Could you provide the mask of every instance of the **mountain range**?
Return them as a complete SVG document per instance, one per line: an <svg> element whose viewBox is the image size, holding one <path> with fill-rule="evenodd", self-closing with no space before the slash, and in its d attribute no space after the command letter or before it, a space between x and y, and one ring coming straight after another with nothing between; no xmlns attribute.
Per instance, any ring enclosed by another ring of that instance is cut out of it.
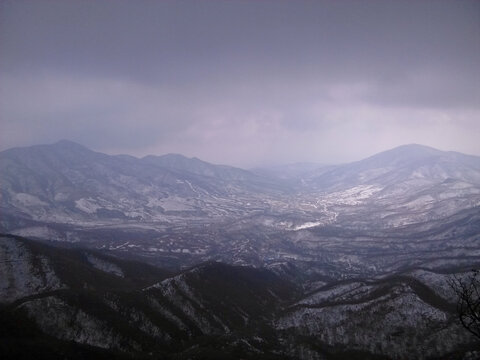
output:
<svg viewBox="0 0 480 360"><path fill-rule="evenodd" d="M57 240L125 253L130 256L147 258L163 266L187 266L217 258L232 263L260 264L270 259L303 257L304 248L318 247L324 237L320 235L350 232L349 236L390 238L392 233L426 235L429 230L435 233L449 224L459 232L475 233L480 201L480 158L453 152L445 152L419 145L402 146L350 164L314 168L312 164L286 167L287 177L281 175L281 168L250 171L227 166L210 164L195 158L187 158L180 155L148 156L141 159L125 155L112 156L92 151L74 142L62 141L55 144L12 149L0 152L0 210L2 214L0 230L7 233L47 240ZM451 242L462 245L464 240Z"/></svg>
<svg viewBox="0 0 480 360"><path fill-rule="evenodd" d="M221 209L223 203L230 203L232 199L240 198L236 211L245 207L242 200L250 198L258 204L257 195L268 197L302 194L313 194L317 191L329 193L339 190L353 189L359 186L374 188L386 195L393 191L401 191L405 188L425 188L448 183L449 188L467 188L480 183L480 158L453 152L444 152L420 145L406 145L373 156L364 160L344 165L313 168L313 164L286 165L285 171L293 181L286 182L281 180L282 167L277 167L275 171L262 170L250 171L223 165L214 165L195 158L187 158L181 155L147 156L140 159L125 155L112 156L92 151L78 144L64 140L54 144L10 149L0 153L0 170L2 175L1 192L2 213L20 218L51 223L67 223L71 220L111 219L164 220L167 213L181 213L202 216L226 215Z"/></svg>
<svg viewBox="0 0 480 360"><path fill-rule="evenodd" d="M327 359L452 359L475 358L478 345L456 320L455 296L448 284L452 276L467 277L470 269L480 267L480 157L438 150L420 145L405 145L356 162L338 165L296 164L249 170L214 164L176 154L138 158L126 155L108 156L67 140L55 144L10 149L0 153L0 276L0 312L4 326L1 352L13 358L27 358L30 350L47 359L52 348L59 358L104 357L187 359L216 358Z"/></svg>

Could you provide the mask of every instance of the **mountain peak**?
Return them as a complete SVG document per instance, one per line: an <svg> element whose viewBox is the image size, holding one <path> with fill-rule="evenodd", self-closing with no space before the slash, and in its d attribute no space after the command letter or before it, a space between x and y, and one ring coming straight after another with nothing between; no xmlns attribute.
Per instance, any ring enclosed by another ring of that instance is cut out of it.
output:
<svg viewBox="0 0 480 360"><path fill-rule="evenodd" d="M442 152L442 151L429 146L413 143L409 144L402 145L386 151L386 152L390 151L395 152L419 153L425 153L434 154L434 153L438 154Z"/></svg>
<svg viewBox="0 0 480 360"><path fill-rule="evenodd" d="M366 159L359 161L362 163L370 163L372 162L384 165L385 166L389 164L392 165L399 165L403 163L410 163L414 161L420 160L437 156L444 154L444 152L431 147L426 146L417 144L409 144L400 146L394 148L374 155Z"/></svg>
<svg viewBox="0 0 480 360"><path fill-rule="evenodd" d="M11 148L0 152L5 156L13 156L20 155L24 156L28 154L35 155L43 154L48 153L70 154L93 153L93 151L82 145L69 140L61 140L51 144L45 144Z"/></svg>
<svg viewBox="0 0 480 360"><path fill-rule="evenodd" d="M63 139L58 141L57 142L50 145L50 146L59 148L68 149L85 150L89 150L88 148L83 145L80 144L70 140Z"/></svg>

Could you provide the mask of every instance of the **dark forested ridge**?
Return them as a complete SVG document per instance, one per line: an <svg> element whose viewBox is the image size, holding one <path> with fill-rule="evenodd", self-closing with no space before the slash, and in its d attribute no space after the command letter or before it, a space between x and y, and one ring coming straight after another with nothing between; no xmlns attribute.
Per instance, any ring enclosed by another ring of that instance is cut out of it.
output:
<svg viewBox="0 0 480 360"><path fill-rule="evenodd" d="M101 358L164 358L168 359L239 358L293 359L300 358L394 358L461 358L476 346L475 340L456 322L455 297L445 285L450 274L462 274L466 269L452 268L442 273L416 268L405 270L402 274L381 279L320 280L288 263L267 268L236 266L215 262L204 263L175 274L141 263L123 260L85 249L60 249L22 238L7 235L0 238L0 271L3 279L1 292L2 344L0 348L4 358L49 358L81 358L86 355Z"/></svg>

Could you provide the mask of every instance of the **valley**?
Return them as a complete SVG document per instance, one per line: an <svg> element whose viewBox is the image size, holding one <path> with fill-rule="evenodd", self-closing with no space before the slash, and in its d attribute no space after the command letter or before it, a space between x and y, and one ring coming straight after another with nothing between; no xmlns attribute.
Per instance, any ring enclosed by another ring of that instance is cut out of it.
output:
<svg viewBox="0 0 480 360"><path fill-rule="evenodd" d="M27 319L38 341L27 340L42 349L43 344L64 350L66 341L74 341L81 351L101 356L100 347L127 357L186 359L225 357L288 359L460 359L477 356L478 342L464 330L456 318L455 295L447 282L454 276L467 276L471 269L480 268L480 158L416 145L405 145L353 163L334 166L290 166L285 168L245 170L173 155L138 157L101 154L66 140L55 144L12 149L0 153L1 194L0 289L3 316L15 327L15 319Z"/></svg>

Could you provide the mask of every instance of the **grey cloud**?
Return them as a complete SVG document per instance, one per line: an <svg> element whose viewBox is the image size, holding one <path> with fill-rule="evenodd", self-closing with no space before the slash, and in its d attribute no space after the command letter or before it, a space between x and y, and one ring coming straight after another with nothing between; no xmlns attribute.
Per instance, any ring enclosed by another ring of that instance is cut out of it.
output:
<svg viewBox="0 0 480 360"><path fill-rule="evenodd" d="M99 150L143 155L149 152L179 152L213 161L247 166L262 162L303 161L345 161L408 142L417 142L437 147L480 154L475 135L479 133L480 96L478 91L480 54L480 3L473 1L201 1L91 1L37 1L4 1L0 3L0 142L2 147L55 141L59 138L70 138Z"/></svg>

